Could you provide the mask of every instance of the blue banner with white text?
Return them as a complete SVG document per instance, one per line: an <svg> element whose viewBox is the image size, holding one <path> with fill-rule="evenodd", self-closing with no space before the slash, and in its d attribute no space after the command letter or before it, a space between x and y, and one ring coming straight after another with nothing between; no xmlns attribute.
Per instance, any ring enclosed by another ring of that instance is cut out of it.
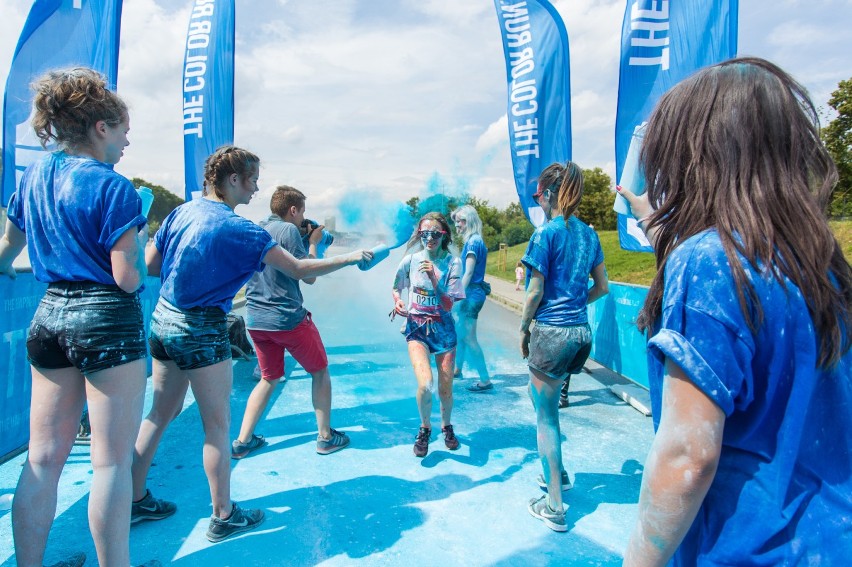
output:
<svg viewBox="0 0 852 567"><path fill-rule="evenodd" d="M193 4L186 39L182 89L183 124L185 171L185 197L187 201L200 196L203 187L205 159L220 146L233 143L234 133L234 68L235 14L234 0L192 0Z"/></svg>
<svg viewBox="0 0 852 567"><path fill-rule="evenodd" d="M571 137L569 46L567 34L562 18L556 9L546 0L513 1L509 0L494 0L500 26L507 72L508 92L508 106L507 111L510 146L515 182L520 204L526 215L536 227L545 221L544 213L533 197L536 190L537 179L543 169L552 163L570 160L572 154Z"/></svg>
<svg viewBox="0 0 852 567"><path fill-rule="evenodd" d="M3 129L2 186L0 190L0 201L5 208L27 166L44 154L44 150L30 125L32 105L31 82L50 69L80 66L92 68L106 76L111 88L115 88L117 81L118 57L122 0L34 0L16 48L6 84L3 107Z"/></svg>
<svg viewBox="0 0 852 567"><path fill-rule="evenodd" d="M638 168L638 157L644 130L643 126L660 97L673 86L699 69L735 57L737 50L738 0L627 0L622 29L618 101L615 132L616 175L617 183L637 193L644 192L644 175ZM621 246L626 250L651 251L650 245L631 214L624 198L617 195L614 209L618 212L618 229Z"/></svg>

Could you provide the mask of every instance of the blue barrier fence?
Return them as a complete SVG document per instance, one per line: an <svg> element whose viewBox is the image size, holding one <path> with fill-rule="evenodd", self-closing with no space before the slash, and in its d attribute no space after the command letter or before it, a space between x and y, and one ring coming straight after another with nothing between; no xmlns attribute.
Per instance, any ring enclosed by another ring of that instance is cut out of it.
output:
<svg viewBox="0 0 852 567"><path fill-rule="evenodd" d="M646 344L646 337L637 330L635 322L647 295L648 287L610 282L609 287L609 294L589 306L589 319L593 337L592 358L602 365L648 388Z"/></svg>
<svg viewBox="0 0 852 567"><path fill-rule="evenodd" d="M46 284L36 281L31 272L19 272L16 281L0 276L0 353L0 463L8 455L27 445L29 437L29 414L31 394L31 379L29 366L26 356L26 345L27 331L39 302L46 289ZM140 296L147 326L159 295L160 278L149 277ZM152 362L148 359L149 374Z"/></svg>

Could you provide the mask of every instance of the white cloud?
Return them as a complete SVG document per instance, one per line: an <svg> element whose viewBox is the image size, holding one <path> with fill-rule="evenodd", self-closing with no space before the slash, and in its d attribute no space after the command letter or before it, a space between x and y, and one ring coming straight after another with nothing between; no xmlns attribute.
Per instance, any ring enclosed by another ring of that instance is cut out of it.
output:
<svg viewBox="0 0 852 567"><path fill-rule="evenodd" d="M508 142L508 121L507 114L503 114L498 120L490 124L485 131L477 140L475 146L476 151L481 152L487 151L500 145Z"/></svg>

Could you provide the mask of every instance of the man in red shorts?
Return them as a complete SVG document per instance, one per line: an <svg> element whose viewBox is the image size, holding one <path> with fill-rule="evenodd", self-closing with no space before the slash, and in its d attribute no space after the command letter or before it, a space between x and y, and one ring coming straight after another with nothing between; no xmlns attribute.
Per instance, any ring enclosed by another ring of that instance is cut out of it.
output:
<svg viewBox="0 0 852 567"><path fill-rule="evenodd" d="M267 267L264 271L256 273L249 282L246 289L247 310L246 325L255 347L262 378L250 394L238 438L232 442L232 458L239 459L268 444L262 436L254 434L255 427L266 408L276 386L284 375L284 356L286 350L312 377L312 399L318 426L317 453L326 455L347 447L350 441L347 435L330 427L331 385L326 352L318 331L311 318L311 314L304 307L298 280L288 277L278 270ZM273 194L270 205L273 215L261 224L272 236L275 241L298 258L317 257L317 245L322 238L322 226L313 229L309 235L309 251L305 250L299 228L303 225L306 197L301 191L288 186L279 186ZM316 278L305 278L304 283L313 284Z"/></svg>

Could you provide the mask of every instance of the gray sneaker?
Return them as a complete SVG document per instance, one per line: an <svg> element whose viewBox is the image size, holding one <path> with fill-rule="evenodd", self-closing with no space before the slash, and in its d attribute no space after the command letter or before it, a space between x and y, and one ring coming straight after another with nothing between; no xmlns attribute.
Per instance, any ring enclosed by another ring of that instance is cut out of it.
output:
<svg viewBox="0 0 852 567"><path fill-rule="evenodd" d="M566 523L564 510L560 511L552 510L547 501L547 494L540 497L531 499L528 505L528 510L532 516L543 521L546 526L551 529L558 532L567 532L568 528Z"/></svg>
<svg viewBox="0 0 852 567"><path fill-rule="evenodd" d="M207 539L211 542L216 543L238 534L249 531L259 526L264 521L265 517L264 512L258 509L250 509L244 510L239 507L236 502L232 502L233 509L229 518L225 519L221 519L215 516L211 517L209 527L206 534Z"/></svg>
<svg viewBox="0 0 852 567"><path fill-rule="evenodd" d="M332 428L330 431L332 436L327 440L318 435L317 440L317 446L316 453L324 455L330 454L345 448L350 444L350 438L344 433L336 430Z"/></svg>
<svg viewBox="0 0 852 567"><path fill-rule="evenodd" d="M231 457L233 459L241 459L247 456L254 451L260 449L268 444L263 436L253 434L251 438L248 442L244 443L237 439L232 442Z"/></svg>
<svg viewBox="0 0 852 567"><path fill-rule="evenodd" d="M132 503L131 514L131 525L142 521L151 520L160 520L168 517L172 515L176 512L176 506L174 503L152 497L151 491L147 489L145 497L141 501Z"/></svg>
<svg viewBox="0 0 852 567"><path fill-rule="evenodd" d="M561 474L561 481L562 491L566 491L572 489L573 485L571 482L567 472L563 470ZM543 474L540 474L537 479L538 484L542 490L547 491L547 485L544 478Z"/></svg>

